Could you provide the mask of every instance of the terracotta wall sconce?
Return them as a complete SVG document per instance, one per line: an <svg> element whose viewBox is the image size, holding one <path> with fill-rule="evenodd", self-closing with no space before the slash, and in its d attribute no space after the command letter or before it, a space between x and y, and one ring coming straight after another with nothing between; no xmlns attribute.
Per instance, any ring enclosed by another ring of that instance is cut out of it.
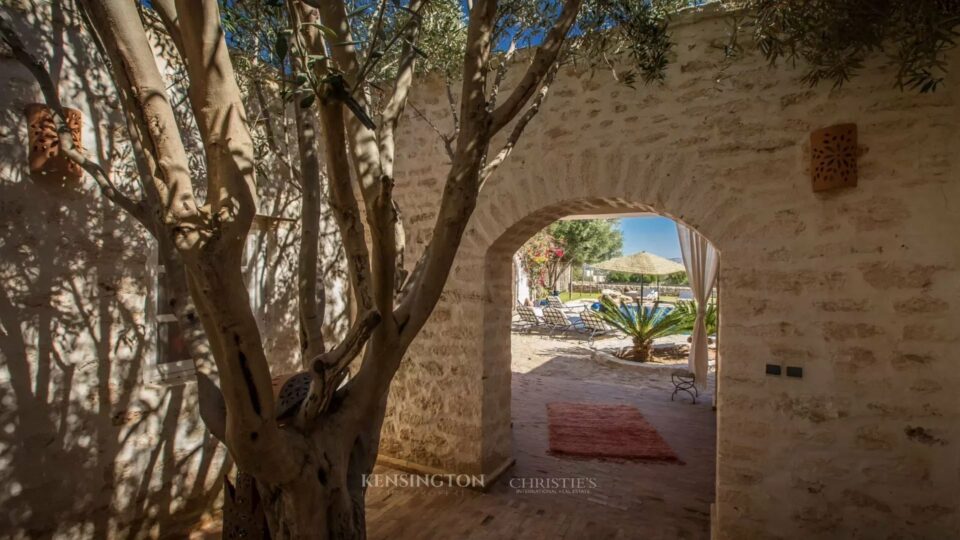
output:
<svg viewBox="0 0 960 540"><path fill-rule="evenodd" d="M839 188L856 186L858 177L858 135L856 123L834 125L813 131L810 136L811 150L811 166L812 188L815 193Z"/></svg>
<svg viewBox="0 0 960 540"><path fill-rule="evenodd" d="M52 112L45 104L34 103L26 106L25 112L29 125L29 168L31 176L35 181L69 183L79 182L83 174L82 168L60 151L60 145ZM75 147L81 149L82 116L80 111L69 108L65 110L67 124L71 131Z"/></svg>

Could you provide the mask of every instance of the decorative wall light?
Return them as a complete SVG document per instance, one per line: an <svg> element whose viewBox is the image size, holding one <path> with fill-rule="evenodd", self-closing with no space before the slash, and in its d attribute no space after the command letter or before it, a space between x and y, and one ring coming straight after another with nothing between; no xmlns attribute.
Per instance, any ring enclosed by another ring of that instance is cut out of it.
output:
<svg viewBox="0 0 960 540"><path fill-rule="evenodd" d="M45 104L28 104L24 111L29 124L29 170L34 181L77 182L82 178L83 169L60 151L60 145L52 112ZM66 122L72 133L74 144L78 150L82 149L81 142L82 118L81 112L75 109L65 109Z"/></svg>
<svg viewBox="0 0 960 540"><path fill-rule="evenodd" d="M812 188L815 193L839 188L856 186L858 177L858 134L856 124L849 123L830 126L812 132L810 137L811 149L811 166Z"/></svg>

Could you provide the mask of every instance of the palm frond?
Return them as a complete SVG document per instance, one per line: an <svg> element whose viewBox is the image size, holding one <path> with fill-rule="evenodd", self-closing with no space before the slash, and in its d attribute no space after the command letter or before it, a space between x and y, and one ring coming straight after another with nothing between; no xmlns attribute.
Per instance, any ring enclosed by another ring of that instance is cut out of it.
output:
<svg viewBox="0 0 960 540"><path fill-rule="evenodd" d="M657 338L684 332L693 326L689 310L678 310L674 308L661 308L658 301L651 307L644 306L638 301L635 306L629 306L625 303L617 304L609 298L601 299L601 308L598 314L607 323L628 335L636 342L647 343Z"/></svg>
<svg viewBox="0 0 960 540"><path fill-rule="evenodd" d="M692 331L696 316L697 310L697 303L694 301L684 301L677 304L675 310L682 313L687 317L689 325L684 331ZM705 322L708 335L712 335L717 333L717 303L708 303L707 308Z"/></svg>

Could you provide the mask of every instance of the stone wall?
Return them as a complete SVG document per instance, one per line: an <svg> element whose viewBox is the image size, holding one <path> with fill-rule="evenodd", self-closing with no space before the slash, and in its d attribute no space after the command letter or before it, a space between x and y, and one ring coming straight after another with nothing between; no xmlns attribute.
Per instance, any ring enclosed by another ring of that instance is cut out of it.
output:
<svg viewBox="0 0 960 540"><path fill-rule="evenodd" d="M677 22L675 55L665 85L628 89L605 76L564 69L515 153L483 190L443 297L393 385L382 447L385 456L448 471L493 473L510 459L510 255L535 231L565 215L655 211L684 222L710 238L722 250L722 313L716 529L719 538L953 537L960 528L960 405L951 395L959 382L954 354L960 341L960 250L950 236L960 225L957 149L960 145L960 56L952 56L951 78L937 94L920 96L896 91L890 67L876 65L841 90L803 87L792 70L770 70L755 53L727 64L714 46L725 37L726 25L718 17L702 15ZM91 181L70 187L41 185L26 178L23 105L38 98L28 75L8 58L0 58L0 405L0 533L13 537L152 536L177 533L217 498L224 460L196 418L194 386L152 384L151 286L147 236L98 196ZM47 49L68 105L84 110L87 147L122 175L122 123L109 86L67 2L37 2L50 25L26 29L32 45ZM400 138L398 186L412 264L428 240L448 162L433 129L411 114ZM807 143L810 130L844 121L858 122L863 153L858 188L819 195L810 192ZM273 359L288 362L294 326L282 298L264 303ZM445 88L430 79L417 88L411 103L439 127L450 128ZM804 366L803 380L763 376L767 362Z"/></svg>
<svg viewBox="0 0 960 540"><path fill-rule="evenodd" d="M27 125L22 111L27 103L43 101L31 75L9 56L0 57L0 391L0 538L138 538L181 537L205 515L216 510L222 489L222 477L231 469L222 446L208 434L197 413L196 383L165 380L157 366L156 271L151 238L134 220L100 197L92 178L69 184L31 179L27 171ZM122 190L135 195L136 182L116 95L70 1L16 1L7 6L17 11L16 23L28 46L47 58L65 105L83 111L83 146L111 171ZM263 254L250 288L268 356L277 372L291 372L299 365L295 279L297 223L251 234L250 248ZM261 212L289 217L298 215L298 192L261 178ZM342 329L343 295L335 275L328 289L330 337ZM324 252L334 257L340 247L326 220ZM193 163L202 168L202 148L193 146Z"/></svg>
<svg viewBox="0 0 960 540"><path fill-rule="evenodd" d="M813 538L952 537L960 532L960 403L956 399L960 311L960 250L951 235L960 227L960 122L960 57L952 55L950 79L937 94L917 95L893 89L893 69L877 63L841 89L803 86L795 69L770 69L755 52L728 63L715 46L726 37L726 22L710 13L677 20L672 63L665 84L629 89L604 75L562 69L545 105L510 159L484 188L440 304L412 350L393 387L381 450L387 457L457 472L494 472L510 458L510 255L534 232L563 215L652 210L694 227L722 250L721 371L719 385L716 533L719 538ZM401 138L398 188L413 262L429 237L448 161L434 130L412 115ZM810 189L808 140L811 130L841 122L858 123L861 149L859 187L816 195ZM442 130L452 126L441 82L428 80L416 91L411 103ZM804 367L803 379L764 376L766 362Z"/></svg>
<svg viewBox="0 0 960 540"><path fill-rule="evenodd" d="M10 57L0 58L0 157L0 425L0 536L11 538L108 538L121 531L133 538L182 533L220 496L220 476L228 470L222 454L197 419L195 385L153 385L155 347L150 247L146 233L121 211L99 197L92 179L75 184L31 180L25 170L27 145L23 105L41 100L31 76ZM122 119L92 49L81 40L76 14L68 4L55 2L41 8L22 6L38 24L20 26L29 45L50 53L52 71L61 88L66 105L83 111L85 149L119 172L122 168Z"/></svg>

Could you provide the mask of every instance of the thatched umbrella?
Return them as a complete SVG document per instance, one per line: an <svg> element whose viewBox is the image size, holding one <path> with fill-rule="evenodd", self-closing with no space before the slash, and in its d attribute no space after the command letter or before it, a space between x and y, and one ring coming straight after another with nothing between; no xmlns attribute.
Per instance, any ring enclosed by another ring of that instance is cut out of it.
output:
<svg viewBox="0 0 960 540"><path fill-rule="evenodd" d="M685 271L685 267L681 264L657 255L642 251L634 254L614 258L592 265L596 269L641 275L641 300L643 297L643 275L666 275Z"/></svg>

